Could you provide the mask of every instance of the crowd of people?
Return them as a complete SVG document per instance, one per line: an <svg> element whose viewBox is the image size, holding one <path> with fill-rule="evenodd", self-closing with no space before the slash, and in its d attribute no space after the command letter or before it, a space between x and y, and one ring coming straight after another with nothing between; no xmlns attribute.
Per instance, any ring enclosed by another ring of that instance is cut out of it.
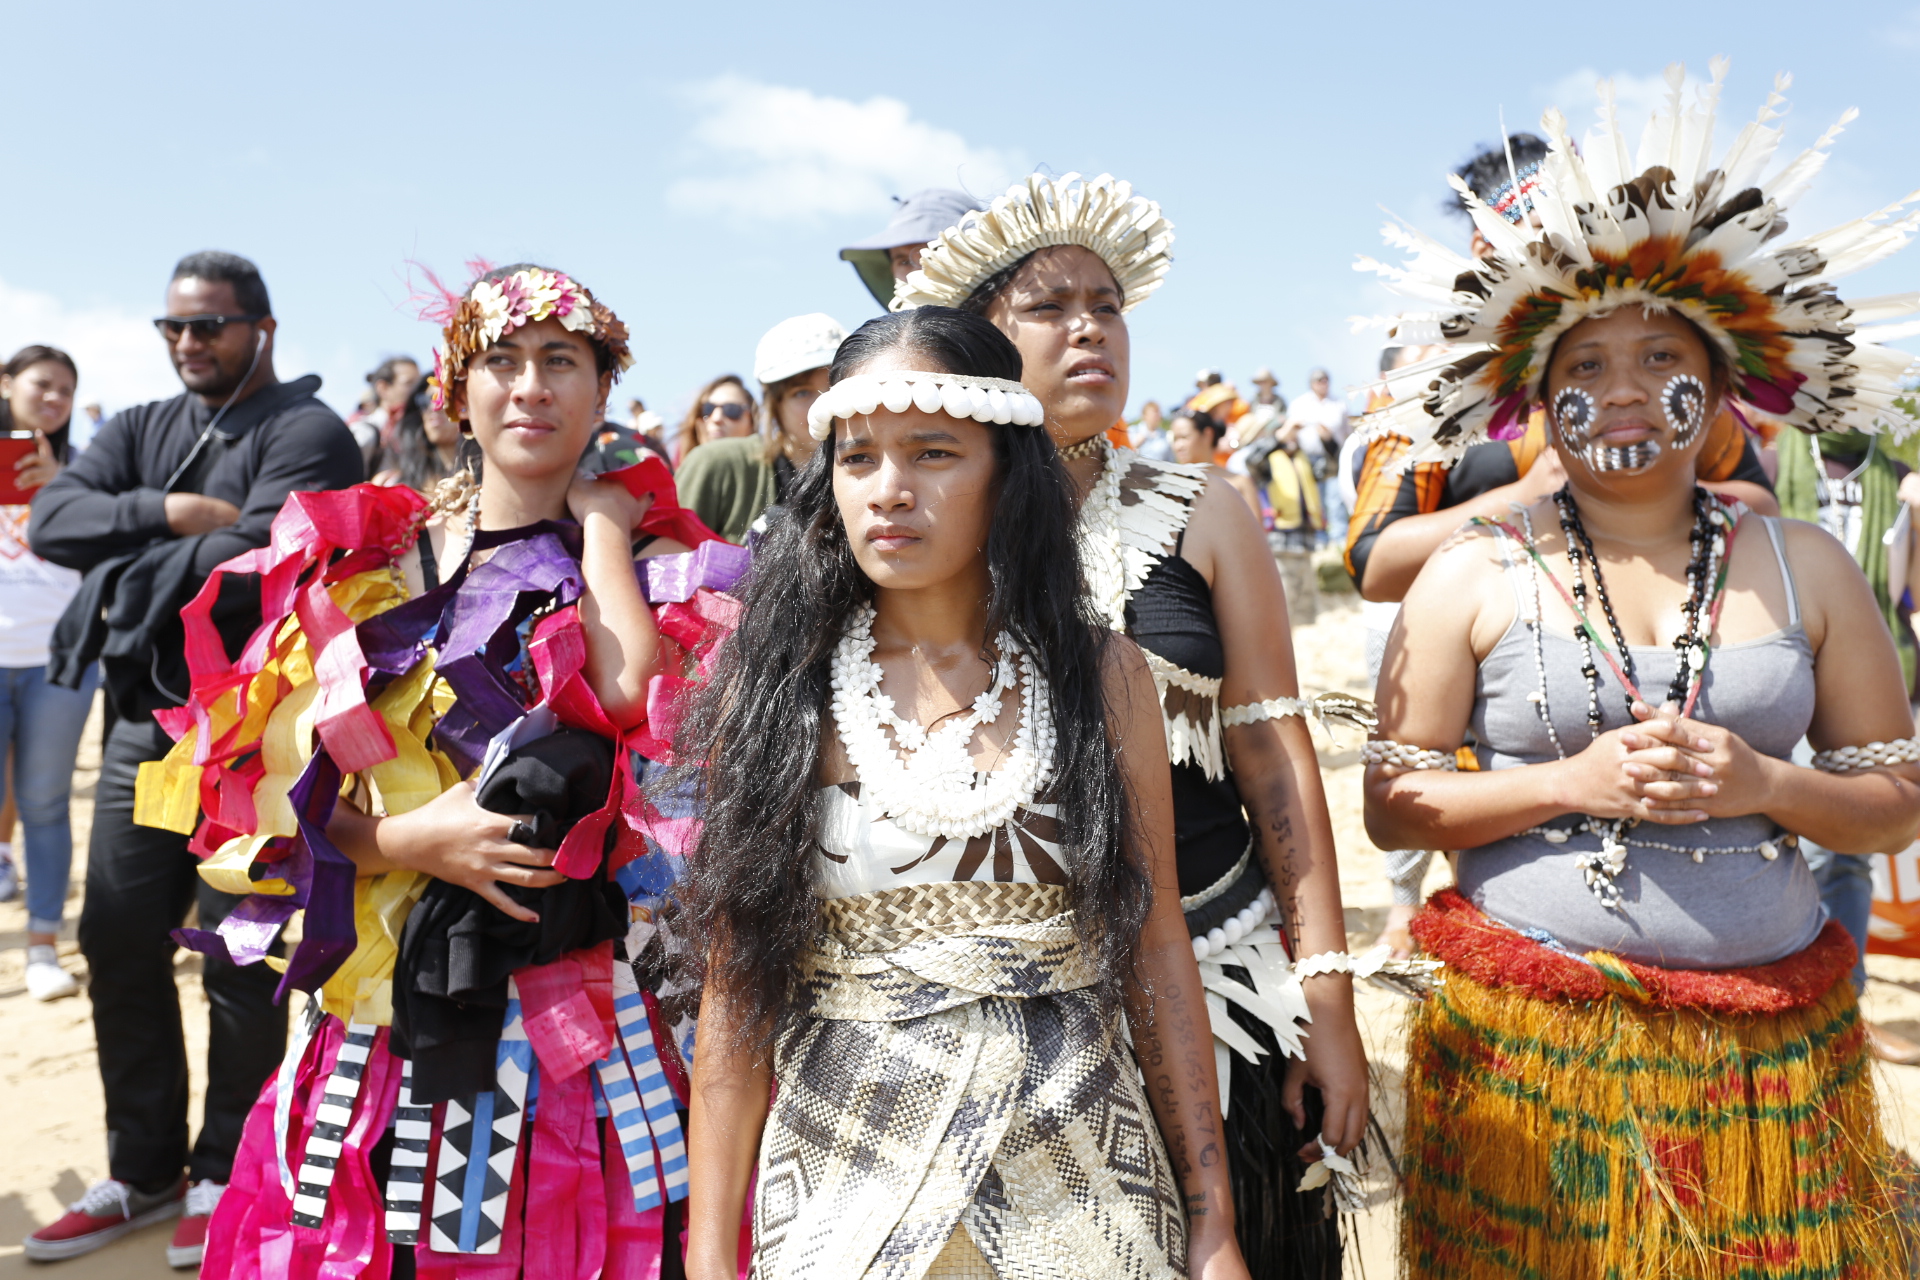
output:
<svg viewBox="0 0 1920 1280"><path fill-rule="evenodd" d="M53 347L21 350L0 379L12 464L0 585L0 721L24 843L32 995L76 993L55 951L70 867L68 779L96 684L108 718L79 925L105 1094L110 1174L24 1247L53 1262L177 1216L168 1261L224 1276L1337 1276L1370 1157L1397 1174L1407 1275L1906 1276L1920 1177L1881 1131L1868 1060L1920 1052L1860 1018L1867 854L1904 849L1920 830L1911 511L1920 486L1882 443L1911 429L1913 359L1880 343L1920 294L1848 303L1833 279L1900 247L1920 223L1885 213L1817 235L1780 234L1829 142L1772 170L1777 100L1712 162L1713 87L1650 130L1637 166L1613 123L1578 148L1555 113L1458 170L1459 248L1396 228L1410 262L1381 272L1419 308L1396 316L1361 415L1321 368L1290 401L1264 368L1247 396L1212 368L1174 408L1130 402L1129 316L1172 269L1173 224L1123 181L1035 174L989 204L937 189L902 200L886 230L842 252L885 312L850 331L822 312L784 319L673 424L631 399L623 426L607 410L633 355L626 325L584 283L537 263L488 268L428 309L443 335L431 364L388 358L347 420L274 366L275 317L258 268L226 252L181 259L156 324L185 390L108 418L80 451L68 435L80 370ZM1381 945L1349 953L1334 836L1309 721L1366 727L1366 822L1396 885ZM1339 555L1366 603L1375 702L1298 689L1292 629L1317 609L1316 556ZM1352 998L1364 978L1413 1000L1403 1140L1385 1151ZM174 947L199 951L211 1016L204 1123L191 1135ZM1452 862L1452 887L1419 900L1434 850Z"/></svg>

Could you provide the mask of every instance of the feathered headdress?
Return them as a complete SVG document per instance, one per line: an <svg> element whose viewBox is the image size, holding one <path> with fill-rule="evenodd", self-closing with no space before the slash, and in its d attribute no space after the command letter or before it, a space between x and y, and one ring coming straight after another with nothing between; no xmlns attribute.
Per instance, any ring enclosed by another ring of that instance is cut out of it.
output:
<svg viewBox="0 0 1920 1280"><path fill-rule="evenodd" d="M924 305L959 306L986 278L1043 247L1078 244L1099 255L1111 270L1122 292L1122 311L1130 310L1158 287L1169 268L1173 227L1155 202L1134 195L1130 185L1104 174L1088 181L1071 172L1055 180L1036 173L998 197L987 210L970 213L926 247L919 267L898 287L890 309L900 311Z"/></svg>
<svg viewBox="0 0 1920 1280"><path fill-rule="evenodd" d="M1776 125L1791 77L1780 75L1765 105L1716 165L1710 165L1715 113L1728 61L1712 62L1712 81L1683 112L1684 67L1669 66L1667 109L1651 119L1632 167L1608 83L1601 84L1601 125L1577 150L1557 109L1541 118L1551 146L1527 195L1540 225L1511 221L1453 181L1493 255L1477 262L1399 225L1384 228L1386 242L1414 255L1399 269L1362 257L1356 269L1377 271L1395 292L1439 306L1431 316L1404 318L1401 336L1451 344L1445 354L1389 375L1389 404L1372 416L1372 429L1410 438L1409 462L1456 460L1469 445L1522 430L1556 340L1578 322L1634 304L1679 313L1697 325L1728 359L1734 398L1802 431L1873 430L1908 421L1893 406L1915 358L1878 343L1920 331L1916 324L1860 327L1920 312L1920 292L1845 303L1831 282L1899 250L1920 224L1920 214L1893 217L1920 193L1823 233L1787 240L1785 210L1805 192L1826 160L1826 149L1857 113L1850 110L1809 149L1763 179L1784 132Z"/></svg>

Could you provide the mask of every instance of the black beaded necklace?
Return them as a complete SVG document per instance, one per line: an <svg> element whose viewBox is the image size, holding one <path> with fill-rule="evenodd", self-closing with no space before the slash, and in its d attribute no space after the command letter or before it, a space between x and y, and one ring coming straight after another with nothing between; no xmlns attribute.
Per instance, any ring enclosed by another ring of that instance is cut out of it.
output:
<svg viewBox="0 0 1920 1280"><path fill-rule="evenodd" d="M1696 487L1693 494L1694 521L1690 533L1690 555L1686 573L1688 595L1683 607L1686 618L1685 630L1672 641L1677 656L1676 670L1668 691L1668 701L1683 705L1688 696L1695 656L1700 653L1701 624L1716 577L1716 563L1723 549L1712 514L1715 500L1706 490ZM1599 559L1582 522L1569 483L1554 494L1573 575L1572 594L1583 612L1590 604L1584 564L1591 566L1593 585L1611 633L1622 670L1631 686L1639 686L1635 663L1612 606ZM1583 654L1582 672L1589 685L1588 722L1591 734L1597 737L1604 725L1599 702L1600 678L1592 638L1585 627L1577 627ZM1632 693L1624 694L1631 715Z"/></svg>

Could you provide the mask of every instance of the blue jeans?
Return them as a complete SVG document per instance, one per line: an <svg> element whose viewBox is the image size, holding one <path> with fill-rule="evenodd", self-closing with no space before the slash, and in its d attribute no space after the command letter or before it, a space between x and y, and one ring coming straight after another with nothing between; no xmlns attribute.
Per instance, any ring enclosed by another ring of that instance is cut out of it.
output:
<svg viewBox="0 0 1920 1280"><path fill-rule="evenodd" d="M1319 481L1322 509L1325 520L1325 529L1321 535L1321 544L1344 547L1350 517L1342 488L1336 476L1330 474L1327 478Z"/></svg>
<svg viewBox="0 0 1920 1280"><path fill-rule="evenodd" d="M1864 991L1867 975L1864 961L1871 912L1873 889L1870 859L1864 856L1835 854L1802 838L1801 848L1820 888L1822 902L1830 918L1838 920L1855 939L1859 955L1852 977L1856 992Z"/></svg>
<svg viewBox="0 0 1920 1280"><path fill-rule="evenodd" d="M72 855L69 798L77 750L97 682L97 666L88 670L81 690L70 690L47 683L44 666L0 668L0 743L11 749L13 791L25 839L26 900L29 932L56 933L60 927L70 879Z"/></svg>

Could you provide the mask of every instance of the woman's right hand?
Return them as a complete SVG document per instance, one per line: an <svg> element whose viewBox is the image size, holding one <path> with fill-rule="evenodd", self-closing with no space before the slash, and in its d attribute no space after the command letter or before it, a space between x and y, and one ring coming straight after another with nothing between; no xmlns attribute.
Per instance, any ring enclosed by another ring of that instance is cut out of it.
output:
<svg viewBox="0 0 1920 1280"><path fill-rule="evenodd" d="M59 474L62 465L54 458L49 441L44 434L36 433L36 450L15 461L15 486L22 490L37 490L43 487Z"/></svg>
<svg viewBox="0 0 1920 1280"><path fill-rule="evenodd" d="M552 887L565 878L550 869L556 855L553 850L533 848L510 840L507 835L516 823L528 820L526 815L497 814L479 806L473 783L462 781L420 808L381 820L376 838L381 854L392 863L471 890L514 919L536 924L539 914L516 902L499 887L503 883L528 888Z"/></svg>

